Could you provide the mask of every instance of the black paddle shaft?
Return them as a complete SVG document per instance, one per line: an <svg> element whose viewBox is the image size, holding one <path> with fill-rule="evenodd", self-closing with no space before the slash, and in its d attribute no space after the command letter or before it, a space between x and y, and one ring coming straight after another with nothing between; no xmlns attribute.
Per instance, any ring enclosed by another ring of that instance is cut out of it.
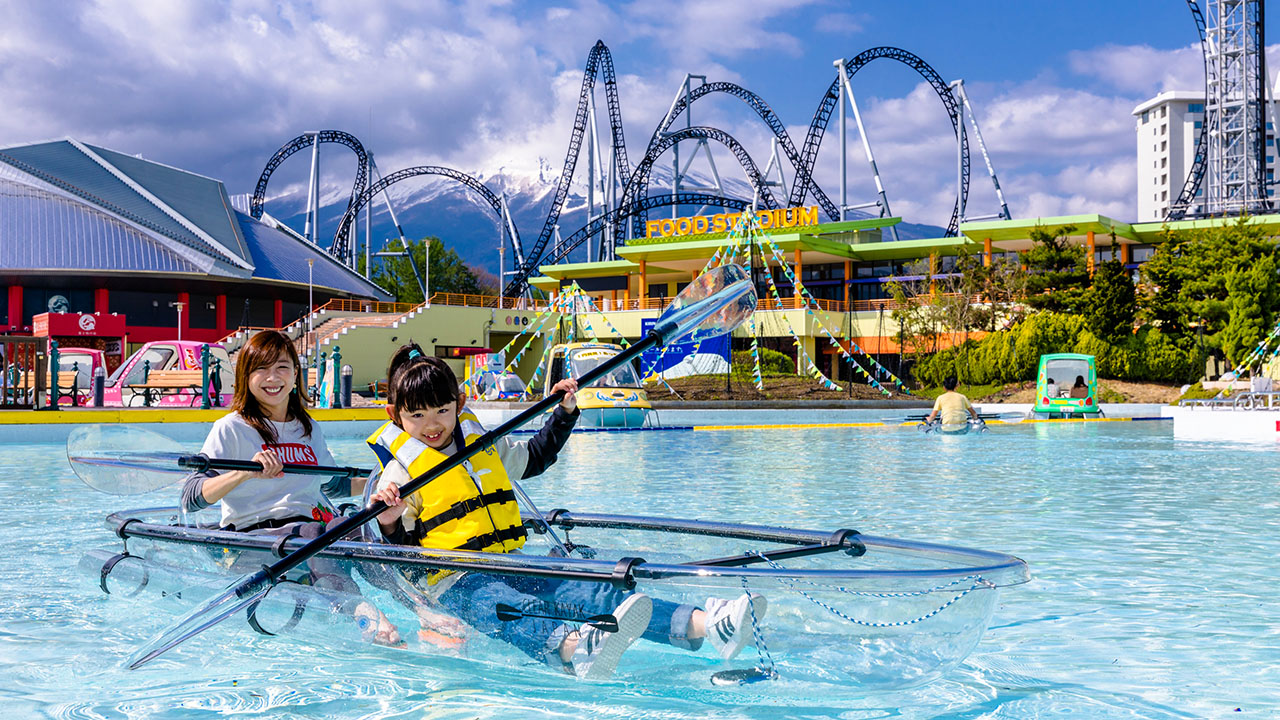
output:
<svg viewBox="0 0 1280 720"><path fill-rule="evenodd" d="M401 494L407 496L454 468L560 402L564 391L557 391L530 407L499 427L489 431L457 453L401 487ZM385 503L378 501L330 527L322 534L276 562L265 566L261 572L273 583L280 577L373 518L388 507ZM584 388L653 346L662 346L665 337L676 329L676 324L668 322L653 329L645 338L588 372L577 380Z"/></svg>
<svg viewBox="0 0 1280 720"><path fill-rule="evenodd" d="M260 472L264 469L261 463L250 460L211 459L202 454L181 456L178 460L178 466L202 472L212 469L216 470ZM282 468L284 473L332 476L356 477L370 474L372 470L352 467L336 467L285 463Z"/></svg>

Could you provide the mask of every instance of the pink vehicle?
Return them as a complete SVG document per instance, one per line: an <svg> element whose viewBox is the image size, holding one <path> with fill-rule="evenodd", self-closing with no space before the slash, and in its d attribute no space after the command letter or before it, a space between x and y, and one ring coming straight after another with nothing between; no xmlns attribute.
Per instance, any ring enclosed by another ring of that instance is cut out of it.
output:
<svg viewBox="0 0 1280 720"><path fill-rule="evenodd" d="M87 406L92 404L92 380L95 370L100 367L105 368L105 353L101 350L89 348L69 347L59 349L59 405L70 405ZM69 378L74 371L74 385L62 382ZM74 388L74 400L72 393Z"/></svg>
<svg viewBox="0 0 1280 720"><path fill-rule="evenodd" d="M145 389L134 387L143 384L144 373L162 371L201 371L201 349L204 343L187 341L155 341L147 343L128 358L105 380L104 404L108 406L140 407L145 405ZM234 369L226 349L220 344L210 343L210 384L214 384L215 359L221 383L221 396L213 398L214 404L226 407L233 397ZM173 406L188 407L200 405L198 378L194 384L185 382L166 388L151 388L151 406ZM66 348L62 353L93 352L77 348ZM60 358L60 365L67 369L70 363Z"/></svg>

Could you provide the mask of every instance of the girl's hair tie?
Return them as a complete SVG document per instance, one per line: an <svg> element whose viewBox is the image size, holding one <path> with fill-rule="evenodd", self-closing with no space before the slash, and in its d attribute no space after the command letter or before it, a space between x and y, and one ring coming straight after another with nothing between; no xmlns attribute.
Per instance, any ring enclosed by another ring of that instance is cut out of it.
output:
<svg viewBox="0 0 1280 720"><path fill-rule="evenodd" d="M408 359L411 360L421 356L421 354L418 349L413 349L409 352Z"/></svg>

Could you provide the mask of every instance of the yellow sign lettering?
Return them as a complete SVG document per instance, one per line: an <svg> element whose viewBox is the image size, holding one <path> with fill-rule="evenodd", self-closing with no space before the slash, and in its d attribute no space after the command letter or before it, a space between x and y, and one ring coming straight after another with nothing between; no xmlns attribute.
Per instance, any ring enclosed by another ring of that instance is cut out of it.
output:
<svg viewBox="0 0 1280 720"><path fill-rule="evenodd" d="M660 237L684 236L710 233L720 233L732 230L742 213L724 213L708 216L702 215L678 218L646 221L645 228L647 238ZM818 206L763 210L757 212L757 220L762 228L781 228L810 226L819 224Z"/></svg>

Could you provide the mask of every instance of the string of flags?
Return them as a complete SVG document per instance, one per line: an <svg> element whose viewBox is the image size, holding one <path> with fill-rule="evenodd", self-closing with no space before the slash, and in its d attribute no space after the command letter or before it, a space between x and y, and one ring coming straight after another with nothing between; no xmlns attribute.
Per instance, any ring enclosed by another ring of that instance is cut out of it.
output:
<svg viewBox="0 0 1280 720"><path fill-rule="evenodd" d="M785 275L805 301L807 314L813 316L832 346L838 348L841 354L855 372L859 373L872 385L887 395L892 395L850 355L842 344L838 343L828 328L831 318L803 284L793 271L782 255L780 249L767 233L762 233L763 239L768 245L771 253L778 262ZM877 369L877 374L882 374L891 379L901 393L911 395L910 391L900 379L872 357L850 337L847 342ZM828 322L824 323L814 309L821 313Z"/></svg>
<svg viewBox="0 0 1280 720"><path fill-rule="evenodd" d="M805 372L826 389L840 392L844 390L819 370L805 349L803 343L791 324L785 313L785 307L771 273L767 274L769 289L775 304L791 337L792 342L803 362Z"/></svg>

